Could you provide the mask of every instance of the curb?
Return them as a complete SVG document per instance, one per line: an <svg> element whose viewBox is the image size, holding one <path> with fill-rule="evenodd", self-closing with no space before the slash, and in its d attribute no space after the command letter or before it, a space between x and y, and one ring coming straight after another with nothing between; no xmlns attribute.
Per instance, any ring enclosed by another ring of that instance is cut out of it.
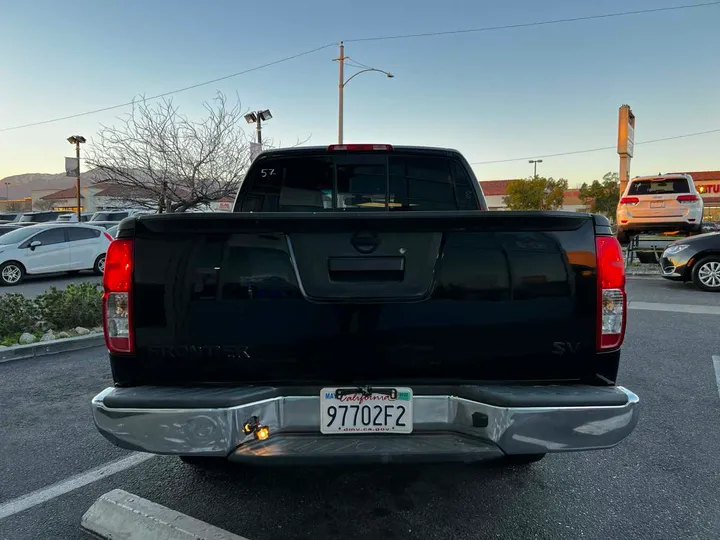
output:
<svg viewBox="0 0 720 540"><path fill-rule="evenodd" d="M81 527L103 539L146 540L249 540L242 537L218 528L120 489L116 489L101 495L81 518Z"/></svg>
<svg viewBox="0 0 720 540"><path fill-rule="evenodd" d="M628 271L626 268L626 276L630 277L631 276L645 276L662 277L659 271L648 271L644 270L636 271Z"/></svg>
<svg viewBox="0 0 720 540"><path fill-rule="evenodd" d="M38 342L31 344L8 347L0 349L0 363L33 358L41 356L86 349L105 345L104 334L94 334L88 336L74 337L45 342Z"/></svg>

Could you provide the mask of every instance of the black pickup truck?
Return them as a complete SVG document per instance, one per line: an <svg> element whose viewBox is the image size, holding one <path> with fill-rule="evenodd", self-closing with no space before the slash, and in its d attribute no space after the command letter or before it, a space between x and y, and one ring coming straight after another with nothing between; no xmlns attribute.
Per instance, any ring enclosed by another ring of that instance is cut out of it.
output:
<svg viewBox="0 0 720 540"><path fill-rule="evenodd" d="M267 151L255 159L239 191L233 213L142 216L125 219L107 253L104 281L104 327L115 385L92 399L93 418L102 435L123 448L178 456L195 465L218 458L244 462L287 463L417 460L433 461L497 459L512 463L530 463L551 452L612 448L630 434L638 421L638 396L616 384L627 311L623 257L606 218L597 215L556 212L490 212L469 164L456 150L379 145L334 145Z"/></svg>

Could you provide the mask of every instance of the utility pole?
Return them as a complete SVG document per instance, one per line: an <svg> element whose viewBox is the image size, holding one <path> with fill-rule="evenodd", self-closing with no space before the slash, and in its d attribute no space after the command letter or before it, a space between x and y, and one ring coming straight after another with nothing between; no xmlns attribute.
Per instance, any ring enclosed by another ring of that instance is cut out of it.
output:
<svg viewBox="0 0 720 540"><path fill-rule="evenodd" d="M344 91L345 81L344 77L345 53L344 43L341 41L339 45L339 56L337 60L339 65L338 105L338 144L342 144L344 135L343 131L344 127L343 125L344 121Z"/></svg>
<svg viewBox="0 0 720 540"><path fill-rule="evenodd" d="M536 160L529 160L529 163L534 165L534 173L533 178L537 178L537 164L543 162L543 160L540 159Z"/></svg>
<svg viewBox="0 0 720 540"><path fill-rule="evenodd" d="M383 70L370 67L366 67L355 73L346 80L344 74L345 60L353 60L349 57L346 57L344 43L340 41L339 46L339 57L333 60L338 62L339 66L338 89L338 144L343 144L344 140L344 88L353 78L363 73L370 72L378 72L383 74L388 78L394 78L393 74Z"/></svg>
<svg viewBox="0 0 720 540"><path fill-rule="evenodd" d="M77 170L76 183L77 209L77 220L79 224L81 221L81 193L80 170L80 144L86 142L86 140L83 136L75 135L67 138L68 142L75 145L76 149Z"/></svg>
<svg viewBox="0 0 720 540"><path fill-rule="evenodd" d="M79 139L76 143L76 156L78 165L76 181L77 210L77 222L81 224L81 190L80 167L80 142Z"/></svg>
<svg viewBox="0 0 720 540"><path fill-rule="evenodd" d="M9 205L9 188L10 182L5 181L6 191L6 202L7 200Z"/></svg>

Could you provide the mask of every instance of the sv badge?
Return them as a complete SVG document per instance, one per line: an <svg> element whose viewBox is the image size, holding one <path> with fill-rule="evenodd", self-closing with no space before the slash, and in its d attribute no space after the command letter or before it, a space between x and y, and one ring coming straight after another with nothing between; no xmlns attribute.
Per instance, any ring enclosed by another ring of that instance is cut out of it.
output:
<svg viewBox="0 0 720 540"><path fill-rule="evenodd" d="M555 355L562 356L568 354L576 354L580 347L580 342L573 343L571 342L553 342L553 354Z"/></svg>

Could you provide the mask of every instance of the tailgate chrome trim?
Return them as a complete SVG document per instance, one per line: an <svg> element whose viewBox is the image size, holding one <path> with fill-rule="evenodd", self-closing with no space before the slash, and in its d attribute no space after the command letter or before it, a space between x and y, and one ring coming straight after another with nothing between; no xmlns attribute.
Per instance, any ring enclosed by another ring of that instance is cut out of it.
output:
<svg viewBox="0 0 720 540"><path fill-rule="evenodd" d="M225 457L238 451L261 459L279 454L270 450L275 442L287 441L287 436L302 437L316 441L339 437L335 435L321 436L319 429L320 415L319 396L283 396L269 398L232 407L216 408L112 408L104 405L104 399L115 392L116 388L108 388L92 399L92 412L97 428L108 440L123 448L159 454L217 456ZM617 386L613 390L627 397L625 405L606 405L535 407L500 407L451 395L415 395L414 400L414 434L394 437L408 438L441 435L478 443L489 443L505 454L525 454L610 448L618 444L632 432L638 422L639 398L632 391ZM261 423L269 427L271 435L267 441L261 442L243 432L242 426L251 416L257 416ZM369 440L366 434L345 436L357 442ZM261 445L265 450L257 453ZM274 449L280 451L280 444Z"/></svg>

